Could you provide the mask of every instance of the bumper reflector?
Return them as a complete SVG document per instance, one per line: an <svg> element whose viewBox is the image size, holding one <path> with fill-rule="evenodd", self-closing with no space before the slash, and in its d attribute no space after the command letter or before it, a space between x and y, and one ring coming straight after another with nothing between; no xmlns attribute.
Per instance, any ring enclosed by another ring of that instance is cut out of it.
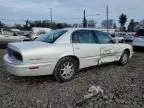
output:
<svg viewBox="0 0 144 108"><path fill-rule="evenodd" d="M40 67L38 67L32 66L34 67L29 67L30 70L36 70Z"/></svg>

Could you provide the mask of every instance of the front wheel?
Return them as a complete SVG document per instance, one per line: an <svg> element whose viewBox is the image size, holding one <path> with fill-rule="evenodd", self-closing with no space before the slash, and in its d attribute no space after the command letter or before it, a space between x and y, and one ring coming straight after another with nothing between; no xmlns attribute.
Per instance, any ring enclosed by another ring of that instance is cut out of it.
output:
<svg viewBox="0 0 144 108"><path fill-rule="evenodd" d="M129 60L129 52L128 51L124 51L119 61L119 64L122 65L122 66L127 64Z"/></svg>
<svg viewBox="0 0 144 108"><path fill-rule="evenodd" d="M32 40L35 40L39 37L36 37Z"/></svg>
<svg viewBox="0 0 144 108"><path fill-rule="evenodd" d="M65 58L60 59L56 66L54 70L54 75L55 79L59 82L65 82L70 80L74 77L75 73L78 69L78 63L77 63L75 59L74 61L74 59L69 57L65 57Z"/></svg>

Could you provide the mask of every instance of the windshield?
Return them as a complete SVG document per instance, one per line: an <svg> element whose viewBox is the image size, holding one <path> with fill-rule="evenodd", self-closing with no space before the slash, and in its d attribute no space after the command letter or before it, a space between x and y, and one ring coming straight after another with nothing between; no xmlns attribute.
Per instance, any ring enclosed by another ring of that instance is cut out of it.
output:
<svg viewBox="0 0 144 108"><path fill-rule="evenodd" d="M36 41L40 41L44 42L51 43L55 42L60 36L67 32L67 30L54 30L52 31L51 31L43 35L42 35L36 39Z"/></svg>

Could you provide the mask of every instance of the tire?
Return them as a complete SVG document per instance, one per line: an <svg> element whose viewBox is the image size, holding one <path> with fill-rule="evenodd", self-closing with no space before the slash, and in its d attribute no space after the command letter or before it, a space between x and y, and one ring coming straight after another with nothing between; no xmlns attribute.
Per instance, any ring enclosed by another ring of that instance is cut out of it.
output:
<svg viewBox="0 0 144 108"><path fill-rule="evenodd" d="M119 59L119 64L122 66L126 65L128 63L129 59L129 52L125 50L121 56L120 61Z"/></svg>
<svg viewBox="0 0 144 108"><path fill-rule="evenodd" d="M78 63L73 58L69 57L65 57L61 59L60 59L55 67L54 71L54 75L55 79L59 82L66 82L71 80L71 78L72 80L75 74L78 69Z"/></svg>

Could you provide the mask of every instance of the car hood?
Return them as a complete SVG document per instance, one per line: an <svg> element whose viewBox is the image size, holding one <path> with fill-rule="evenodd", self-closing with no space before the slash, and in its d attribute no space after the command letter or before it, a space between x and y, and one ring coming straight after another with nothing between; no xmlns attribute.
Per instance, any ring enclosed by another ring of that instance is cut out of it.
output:
<svg viewBox="0 0 144 108"><path fill-rule="evenodd" d="M36 41L30 41L26 42L28 41L24 42L10 43L8 44L8 48L9 48L16 51L21 52L29 51L35 49L44 48L49 46L50 45L52 44L44 42Z"/></svg>

